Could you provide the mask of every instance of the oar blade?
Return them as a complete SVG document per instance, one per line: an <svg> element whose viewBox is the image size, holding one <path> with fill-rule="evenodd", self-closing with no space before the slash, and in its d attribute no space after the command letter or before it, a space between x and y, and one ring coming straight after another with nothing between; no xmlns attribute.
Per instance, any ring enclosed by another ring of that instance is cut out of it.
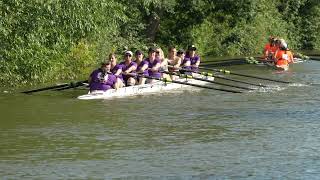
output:
<svg viewBox="0 0 320 180"><path fill-rule="evenodd" d="M31 90L20 92L23 93L28 94L32 93L37 92L48 90L54 89L61 88L68 86L70 84L65 83L63 84L62 84L54 86L47 87Z"/></svg>
<svg viewBox="0 0 320 180"><path fill-rule="evenodd" d="M47 87L31 90L20 92L22 93L29 94L42 91L49 90L61 90L73 88L81 86L88 82L88 80L84 80L82 81L74 82L61 84L59 85Z"/></svg>

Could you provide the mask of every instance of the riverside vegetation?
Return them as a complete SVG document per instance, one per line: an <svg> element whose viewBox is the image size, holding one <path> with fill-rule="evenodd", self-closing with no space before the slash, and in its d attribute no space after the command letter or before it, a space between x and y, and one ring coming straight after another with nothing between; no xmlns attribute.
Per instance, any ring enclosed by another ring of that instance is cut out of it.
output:
<svg viewBox="0 0 320 180"><path fill-rule="evenodd" d="M202 55L220 56L260 54L269 35L279 36L287 40L290 48L297 50L320 50L320 2L316 0L223 0L219 1L203 0L70 0L49 0L45 1L33 0L0 0L1 15L0 26L0 85L5 86L14 86L83 78L87 77L92 68L104 59L109 52L121 53L126 49L134 50L140 49L145 51L148 46L157 45L164 47L171 45L183 48L191 44L195 44Z"/></svg>

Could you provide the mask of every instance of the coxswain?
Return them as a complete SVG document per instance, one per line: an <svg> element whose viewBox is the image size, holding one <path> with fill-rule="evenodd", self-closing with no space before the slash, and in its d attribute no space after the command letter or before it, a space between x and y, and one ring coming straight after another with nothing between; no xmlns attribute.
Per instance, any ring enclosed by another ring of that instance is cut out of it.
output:
<svg viewBox="0 0 320 180"><path fill-rule="evenodd" d="M115 88L115 86L117 79L115 75L114 75L110 72L111 66L110 62L108 60L107 62L103 62L101 65L101 67L93 71L90 75L88 80L90 89L90 93L94 92L95 91L106 91L110 89Z"/></svg>

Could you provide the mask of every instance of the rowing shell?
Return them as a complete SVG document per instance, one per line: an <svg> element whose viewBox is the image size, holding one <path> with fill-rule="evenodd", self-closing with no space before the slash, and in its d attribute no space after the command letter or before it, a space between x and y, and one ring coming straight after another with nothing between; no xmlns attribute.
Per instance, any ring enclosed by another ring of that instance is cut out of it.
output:
<svg viewBox="0 0 320 180"><path fill-rule="evenodd" d="M155 83L151 84L146 84L133 86L125 87L115 90L117 89L110 89L106 91L99 91L101 90L90 92L87 94L79 96L77 98L82 100L103 99L107 99L124 97L149 94L155 93L172 90L179 89L186 89L186 88L190 89L191 86L169 82L157 81ZM193 83L191 84L203 85L208 84L208 82L196 80L194 79L188 79L182 78L175 81ZM201 76L201 78L206 79L213 81L215 77L209 77Z"/></svg>
<svg viewBox="0 0 320 180"><path fill-rule="evenodd" d="M265 66L264 65L272 67L278 70L282 70L285 71L289 70L289 64L287 65L282 66L274 65L274 62L266 62L260 61L262 62L257 64L257 65L261 65ZM305 61L300 58L294 58L294 59L293 63L295 64L304 62Z"/></svg>

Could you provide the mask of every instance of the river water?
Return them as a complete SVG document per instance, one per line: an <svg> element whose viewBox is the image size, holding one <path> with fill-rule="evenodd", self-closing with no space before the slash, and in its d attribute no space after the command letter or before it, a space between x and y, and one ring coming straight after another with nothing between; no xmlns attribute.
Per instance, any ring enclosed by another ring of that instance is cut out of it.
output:
<svg viewBox="0 0 320 180"><path fill-rule="evenodd" d="M62 92L47 91L26 95L18 93L14 90L1 89L0 100L1 119L0 124L0 179L149 179L319 179L320 175L320 72L320 62L310 61L304 63L294 64L288 73L254 65L240 65L227 68L237 72L290 81L295 83L284 84L247 78L242 78L229 75L229 77L272 86L272 88L237 94L208 90L194 90L117 99L85 101L75 98L86 91L82 90L69 90Z"/></svg>

